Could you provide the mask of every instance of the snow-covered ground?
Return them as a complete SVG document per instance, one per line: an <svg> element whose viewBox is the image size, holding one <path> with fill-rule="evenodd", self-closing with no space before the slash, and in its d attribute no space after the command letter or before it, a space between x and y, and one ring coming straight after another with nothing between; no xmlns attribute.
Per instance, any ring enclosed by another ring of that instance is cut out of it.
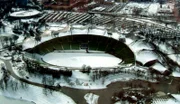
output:
<svg viewBox="0 0 180 104"><path fill-rule="evenodd" d="M7 102L13 102L13 104L60 104L58 103L65 104L75 104L75 103L71 98L60 92L56 91L51 91L47 89L31 85L27 84L25 85L24 83L19 81L15 79L11 76L8 76L11 78L8 81L8 86L6 90L2 90L2 87L0 89L0 95L3 95L1 96L0 97L0 104L3 101L4 104L12 104ZM19 74L19 72L16 65L16 69L14 66L13 68L14 72L19 76L21 75L21 76L25 74ZM2 70L0 70L0 80L2 80ZM3 62L1 60L0 62L0 66L5 66ZM19 66L22 66L23 64L24 63L20 63ZM2 83L1 82L1 86L6 86ZM7 98L6 98L2 97L4 96L9 97ZM12 101L11 99L15 99L17 99ZM23 70L25 69L20 69ZM24 78L23 76L22 78Z"/></svg>
<svg viewBox="0 0 180 104"><path fill-rule="evenodd" d="M96 51L98 52L94 51L92 53L90 49L88 54L87 52L86 54L85 50L79 53L73 53L73 49L72 52L70 51L64 53L62 52L53 52L49 53L44 56L43 55L43 60L48 63L54 65L60 66L73 67L81 68L84 65L89 66L93 68L102 67L116 67L120 65L118 65L122 60L112 55L102 52Z"/></svg>
<svg viewBox="0 0 180 104"><path fill-rule="evenodd" d="M146 72L143 74L147 77L149 77L147 73L146 74L147 69L145 68L137 68L132 67L121 70L123 71L129 71L129 75L128 73L120 73L110 74L106 76L100 76L100 73L98 71L95 75L95 72L92 71L90 74L79 72L81 71L77 70L72 71L72 76L70 77L65 76L61 75L62 76L58 79L54 79L54 86L59 85L73 88L80 89L103 89L107 87L110 83L118 81L126 81L136 79L148 80L146 79L144 78L146 77L137 77L132 70L140 70ZM42 81L44 77L45 77L47 81L46 84L51 85L53 85L48 83L52 81L52 76L48 75L41 76L37 75L29 74L31 75L26 74L24 75L30 77L27 79L25 79L34 82L43 84L41 83L44 81ZM20 75L18 71L15 67L14 69L15 73L22 78L26 78L21 74ZM157 80L149 80L153 82ZM110 68L109 70L111 70ZM27 73L26 71L25 73ZM97 74L98 72L99 74Z"/></svg>
<svg viewBox="0 0 180 104"><path fill-rule="evenodd" d="M70 79L70 84L67 83L68 82L64 80L64 77L63 79L62 77L60 82L56 82L56 83L60 83L60 85L65 86L67 86L79 89L100 89L108 87L106 86L113 82L120 81L125 81L133 79L134 79L138 78L134 75L132 74L119 73L115 74L111 74L107 76L103 77L99 78L101 79L96 79L94 82L92 78L94 76L90 76L84 73L77 71L73 71L73 73L72 77L68 78ZM65 84L64 81L66 82Z"/></svg>
<svg viewBox="0 0 180 104"><path fill-rule="evenodd" d="M37 104L75 104L75 103L71 98L60 92L52 91L52 95L48 89L46 89L30 85L27 85L27 88L24 88L20 86L23 85L19 82L17 82L14 78L14 81L10 83L17 83L18 85L18 89L16 91L12 91L12 89L10 88L7 89L9 90L3 90L5 91L0 90L0 95L8 97L15 99L25 100L26 101L33 102ZM12 87L14 86L10 86Z"/></svg>
<svg viewBox="0 0 180 104"><path fill-rule="evenodd" d="M3 101L3 104L36 104L33 102L25 101L21 99L22 100L13 99L9 97L1 96L0 97L0 102L2 103Z"/></svg>

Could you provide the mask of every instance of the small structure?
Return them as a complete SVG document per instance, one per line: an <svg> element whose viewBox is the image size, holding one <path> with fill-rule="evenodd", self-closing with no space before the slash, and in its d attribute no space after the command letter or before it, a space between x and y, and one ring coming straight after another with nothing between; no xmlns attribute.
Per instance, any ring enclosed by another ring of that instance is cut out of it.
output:
<svg viewBox="0 0 180 104"><path fill-rule="evenodd" d="M38 15L40 15L41 12L36 10L24 10L20 11L14 12L10 14L10 17L17 18L29 18L34 17Z"/></svg>

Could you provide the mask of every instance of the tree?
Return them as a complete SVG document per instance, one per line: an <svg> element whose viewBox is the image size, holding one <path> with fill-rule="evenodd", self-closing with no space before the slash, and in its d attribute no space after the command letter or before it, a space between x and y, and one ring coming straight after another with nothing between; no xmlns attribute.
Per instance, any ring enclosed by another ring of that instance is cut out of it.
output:
<svg viewBox="0 0 180 104"><path fill-rule="evenodd" d="M86 70L86 65L84 63L81 68L84 73Z"/></svg>
<svg viewBox="0 0 180 104"><path fill-rule="evenodd" d="M118 96L120 99L124 97L124 93L125 93L122 89L118 94Z"/></svg>
<svg viewBox="0 0 180 104"><path fill-rule="evenodd" d="M45 87L44 89L43 87L43 94L47 96L48 96L48 92L46 91L49 90Z"/></svg>
<svg viewBox="0 0 180 104"><path fill-rule="evenodd" d="M177 92L180 93L180 85L179 83L176 87Z"/></svg>
<svg viewBox="0 0 180 104"><path fill-rule="evenodd" d="M4 81L2 80L0 80L0 89L4 90Z"/></svg>
<svg viewBox="0 0 180 104"><path fill-rule="evenodd" d="M162 8L163 0L161 0L159 1L160 7L161 8Z"/></svg>
<svg viewBox="0 0 180 104"><path fill-rule="evenodd" d="M57 37L59 34L60 30L55 31L53 30L52 29L51 34L52 36Z"/></svg>
<svg viewBox="0 0 180 104"><path fill-rule="evenodd" d="M16 43L18 38L20 37L16 35L13 35L13 38L12 36L14 43Z"/></svg>
<svg viewBox="0 0 180 104"><path fill-rule="evenodd" d="M38 34L37 33L35 37L36 43L37 43L41 41L41 36Z"/></svg>
<svg viewBox="0 0 180 104"><path fill-rule="evenodd" d="M88 72L89 75L91 69L93 69L89 66L85 66L87 67L85 68Z"/></svg>
<svg viewBox="0 0 180 104"><path fill-rule="evenodd" d="M43 84L46 84L46 76L43 76L42 81Z"/></svg>
<svg viewBox="0 0 180 104"><path fill-rule="evenodd" d="M14 44L14 42L12 38L11 37L9 38L10 46L13 46Z"/></svg>
<svg viewBox="0 0 180 104"><path fill-rule="evenodd" d="M8 37L4 37L4 40L6 44L7 47L8 45Z"/></svg>

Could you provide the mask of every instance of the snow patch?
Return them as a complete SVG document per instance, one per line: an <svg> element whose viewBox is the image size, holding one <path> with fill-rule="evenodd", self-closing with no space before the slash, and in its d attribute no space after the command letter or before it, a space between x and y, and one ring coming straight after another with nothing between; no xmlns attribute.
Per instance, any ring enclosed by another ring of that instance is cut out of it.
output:
<svg viewBox="0 0 180 104"><path fill-rule="evenodd" d="M84 98L88 104L98 104L98 100L99 96L92 93L87 93L84 97Z"/></svg>

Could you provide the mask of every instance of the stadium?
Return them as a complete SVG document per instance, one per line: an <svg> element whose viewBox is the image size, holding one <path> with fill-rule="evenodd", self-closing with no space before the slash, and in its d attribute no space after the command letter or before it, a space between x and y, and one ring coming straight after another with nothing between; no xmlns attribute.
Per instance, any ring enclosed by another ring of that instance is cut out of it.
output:
<svg viewBox="0 0 180 104"><path fill-rule="evenodd" d="M68 34L68 29L64 34L61 32L55 37L51 35L42 37L42 38L41 42L35 42L35 40L29 40L27 39L24 43L24 51L25 49L24 60L28 63L27 65L31 70L34 69L33 71L38 71L55 75L65 74L71 76L72 72L72 70L79 70L83 72L89 72L91 68L92 70L101 69L101 71L113 71L110 69L116 69L122 64L134 64L135 59L134 54L131 50L127 45L123 43L122 39L114 38L112 33L110 37L110 33L105 33L102 31L106 31L108 30L103 30L94 29L90 30L86 29L79 31L76 29L71 30L72 29L72 27L70 32L73 34ZM99 33L101 31L103 34Z"/></svg>
<svg viewBox="0 0 180 104"><path fill-rule="evenodd" d="M1 50L0 61L1 70L0 71L0 99L7 104L96 104L122 104L126 103L135 104L159 104L163 103L174 104L180 104L180 85L179 81L180 75L180 37L179 10L180 4L178 1L146 0L0 0L0 13L2 14L0 17L0 46ZM14 102L16 101L21 101L24 103ZM7 97L8 101L3 99Z"/></svg>

